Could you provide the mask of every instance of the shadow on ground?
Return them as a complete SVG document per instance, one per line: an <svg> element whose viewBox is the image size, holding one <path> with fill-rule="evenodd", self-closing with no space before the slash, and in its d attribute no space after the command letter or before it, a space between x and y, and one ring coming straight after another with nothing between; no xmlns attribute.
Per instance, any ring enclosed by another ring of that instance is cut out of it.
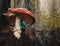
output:
<svg viewBox="0 0 60 46"><path fill-rule="evenodd" d="M27 34L23 37L26 39L22 39L22 38L19 40L14 37L12 32L4 32L4 30L1 30L0 35L0 46L60 46L60 29L54 29L56 30L48 31L44 31L46 30L40 31L35 31L35 30L31 32L30 36L29 33L27 36ZM3 32L2 33L2 31L3 31Z"/></svg>

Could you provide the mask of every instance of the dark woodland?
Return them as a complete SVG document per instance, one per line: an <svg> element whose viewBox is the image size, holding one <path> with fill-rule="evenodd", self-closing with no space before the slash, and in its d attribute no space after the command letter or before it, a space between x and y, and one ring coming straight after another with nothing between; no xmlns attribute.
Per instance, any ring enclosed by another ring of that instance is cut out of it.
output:
<svg viewBox="0 0 60 46"><path fill-rule="evenodd" d="M11 18L9 18L6 16L3 15L3 13L6 13L8 8L10 8L10 0L8 1L7 0L2 0L2 1L0 1L0 46L60 46L60 28L58 28L50 31L47 30L41 30L41 31L40 30L37 30L35 28L33 28L28 31L23 35L23 37L21 37L19 40L14 37L12 30L14 30L10 27L11 26L13 27L14 26L14 24L11 24L15 22L11 22L10 20L11 20ZM12 21L13 21L14 19ZM12 17L13 18L13 17Z"/></svg>

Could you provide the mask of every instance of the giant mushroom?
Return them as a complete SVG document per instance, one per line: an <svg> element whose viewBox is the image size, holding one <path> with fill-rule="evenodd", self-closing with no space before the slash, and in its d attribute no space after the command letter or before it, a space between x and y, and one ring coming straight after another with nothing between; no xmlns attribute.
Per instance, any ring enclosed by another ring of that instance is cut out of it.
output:
<svg viewBox="0 0 60 46"><path fill-rule="evenodd" d="M9 17L13 15L16 16L15 28L14 29L15 32L17 30L19 33L20 27L19 25L21 20L23 19L24 21L26 21L26 24L29 25L29 26L35 23L35 18L34 15L32 14L32 12L29 11L30 11L24 8L10 8L8 9L8 13L7 16L9 16ZM19 35L18 35L19 36ZM18 38L19 38L19 37Z"/></svg>

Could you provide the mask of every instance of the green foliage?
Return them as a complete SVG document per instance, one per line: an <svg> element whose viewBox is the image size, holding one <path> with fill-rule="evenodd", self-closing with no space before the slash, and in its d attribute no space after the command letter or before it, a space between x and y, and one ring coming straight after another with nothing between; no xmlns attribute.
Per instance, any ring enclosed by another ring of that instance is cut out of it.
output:
<svg viewBox="0 0 60 46"><path fill-rule="evenodd" d="M46 29L54 29L60 27L60 15L56 14L54 14L54 15L48 18L46 16L42 16L41 14L40 19L43 24L43 27Z"/></svg>

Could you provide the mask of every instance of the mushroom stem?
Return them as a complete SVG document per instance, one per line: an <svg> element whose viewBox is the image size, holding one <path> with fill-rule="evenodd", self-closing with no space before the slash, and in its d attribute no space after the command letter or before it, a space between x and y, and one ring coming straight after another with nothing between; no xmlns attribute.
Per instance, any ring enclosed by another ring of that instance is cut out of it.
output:
<svg viewBox="0 0 60 46"><path fill-rule="evenodd" d="M16 19L14 31L14 36L18 39L20 39L21 35L21 32L19 24L20 26L20 19L17 15L16 18Z"/></svg>
<svg viewBox="0 0 60 46"><path fill-rule="evenodd" d="M20 30L20 25L19 27L20 23L20 18L18 17L16 17L16 21L15 25L16 29Z"/></svg>

